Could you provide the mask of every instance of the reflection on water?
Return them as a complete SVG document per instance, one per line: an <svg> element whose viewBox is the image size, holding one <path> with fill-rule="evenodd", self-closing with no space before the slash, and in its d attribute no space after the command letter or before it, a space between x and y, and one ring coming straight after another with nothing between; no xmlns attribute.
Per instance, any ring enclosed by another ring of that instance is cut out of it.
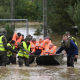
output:
<svg viewBox="0 0 80 80"><path fill-rule="evenodd" d="M29 33L28 34L32 34L31 35L35 37L33 38L39 39L39 37L43 37L43 35L38 35L40 36L34 35L33 35L35 32L37 28L38 27L29 27ZM18 28L14 29L17 31L15 32L22 32L20 33L24 34L25 38L27 34L28 33L25 31L27 31L26 27L22 27L24 28Z"/></svg>
<svg viewBox="0 0 80 80"><path fill-rule="evenodd" d="M0 80L80 80L80 56L77 63L76 61L75 63L75 67L73 68L69 67L69 69L66 65L66 55L63 59L63 63L61 65L53 66L44 66L30 67L22 66L24 67L18 67L18 65L11 65L13 64L8 65L5 67L0 67ZM60 43L61 43L62 36L56 34L50 33L52 34L49 34L51 38L53 43L54 43L54 45L58 46L58 48L60 47ZM33 33L35 32L36 28L32 27L29 27L29 34L30 34L36 38L39 39L39 37L43 37L43 35L38 36L34 36ZM26 28L16 28L16 32L20 32L26 36ZM80 43L79 38L77 38L78 48L80 48Z"/></svg>

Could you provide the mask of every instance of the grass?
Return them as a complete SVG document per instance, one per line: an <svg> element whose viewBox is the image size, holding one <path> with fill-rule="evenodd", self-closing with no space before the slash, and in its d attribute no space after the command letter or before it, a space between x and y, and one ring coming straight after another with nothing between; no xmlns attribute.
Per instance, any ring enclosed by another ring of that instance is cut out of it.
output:
<svg viewBox="0 0 80 80"><path fill-rule="evenodd" d="M28 22L28 25L29 27L34 26L39 26L43 24L43 22L39 23L40 22ZM26 22L15 22L15 27L26 27L27 23L26 25ZM0 27L4 27L2 24ZM8 22L10 25L12 24Z"/></svg>

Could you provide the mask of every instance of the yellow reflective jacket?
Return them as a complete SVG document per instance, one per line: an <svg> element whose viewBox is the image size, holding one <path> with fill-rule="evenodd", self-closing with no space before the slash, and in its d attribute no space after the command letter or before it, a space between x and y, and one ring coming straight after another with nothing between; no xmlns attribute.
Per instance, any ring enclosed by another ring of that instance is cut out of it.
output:
<svg viewBox="0 0 80 80"><path fill-rule="evenodd" d="M6 49L5 49L3 44L2 39L4 36L3 34L1 37L0 35L0 51L6 51Z"/></svg>
<svg viewBox="0 0 80 80"><path fill-rule="evenodd" d="M28 49L26 43L27 42L23 41L23 47L25 51L24 52L21 48L20 51L19 49L18 56L23 57L29 58L30 47L32 46L29 45Z"/></svg>
<svg viewBox="0 0 80 80"><path fill-rule="evenodd" d="M10 53L6 55L9 57L12 56L12 53L9 49L8 53L9 52ZM15 46L12 47L10 43L8 43L7 46L11 46L14 50L15 48Z"/></svg>
<svg viewBox="0 0 80 80"><path fill-rule="evenodd" d="M76 39L73 37L71 37L71 41L72 39L75 43L77 45Z"/></svg>

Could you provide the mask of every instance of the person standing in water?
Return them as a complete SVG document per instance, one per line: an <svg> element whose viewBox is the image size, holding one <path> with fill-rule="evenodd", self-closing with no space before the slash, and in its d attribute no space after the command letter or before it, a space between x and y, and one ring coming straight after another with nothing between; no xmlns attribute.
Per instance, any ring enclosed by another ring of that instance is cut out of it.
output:
<svg viewBox="0 0 80 80"><path fill-rule="evenodd" d="M74 67L74 57L78 58L78 48L74 42L72 40L68 39L68 37L65 33L63 36L63 39L61 43L61 47L57 50L56 54L58 54L63 50L65 50L67 54L67 66L69 67L71 67L69 66Z"/></svg>

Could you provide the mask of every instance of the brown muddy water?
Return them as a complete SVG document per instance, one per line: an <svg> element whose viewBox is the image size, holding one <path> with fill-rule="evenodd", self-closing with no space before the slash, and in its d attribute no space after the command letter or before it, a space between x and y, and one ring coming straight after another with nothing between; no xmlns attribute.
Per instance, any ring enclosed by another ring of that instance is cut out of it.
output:
<svg viewBox="0 0 80 80"><path fill-rule="evenodd" d="M22 66L24 67L19 67L18 64L14 65L11 64L6 66L7 67L0 67L0 80L80 80L80 54L79 56L78 61L74 63L74 68L70 67L67 67L66 62L66 54L63 59L63 61L61 65L44 66L43 64L43 66L39 66L39 65L35 67L28 67ZM53 43L54 43L54 45L58 46L59 49L61 41L62 40L62 36L60 35L55 34L51 33L52 34L49 34L51 38ZM43 37L43 35L38 36L34 36L33 33L35 32L36 28L34 27L29 27L29 34L30 34L36 38L39 39L39 37ZM26 36L26 28L16 28L16 32L20 32ZM80 48L80 38L76 37L78 45L79 50ZM78 52L80 53L80 51Z"/></svg>

